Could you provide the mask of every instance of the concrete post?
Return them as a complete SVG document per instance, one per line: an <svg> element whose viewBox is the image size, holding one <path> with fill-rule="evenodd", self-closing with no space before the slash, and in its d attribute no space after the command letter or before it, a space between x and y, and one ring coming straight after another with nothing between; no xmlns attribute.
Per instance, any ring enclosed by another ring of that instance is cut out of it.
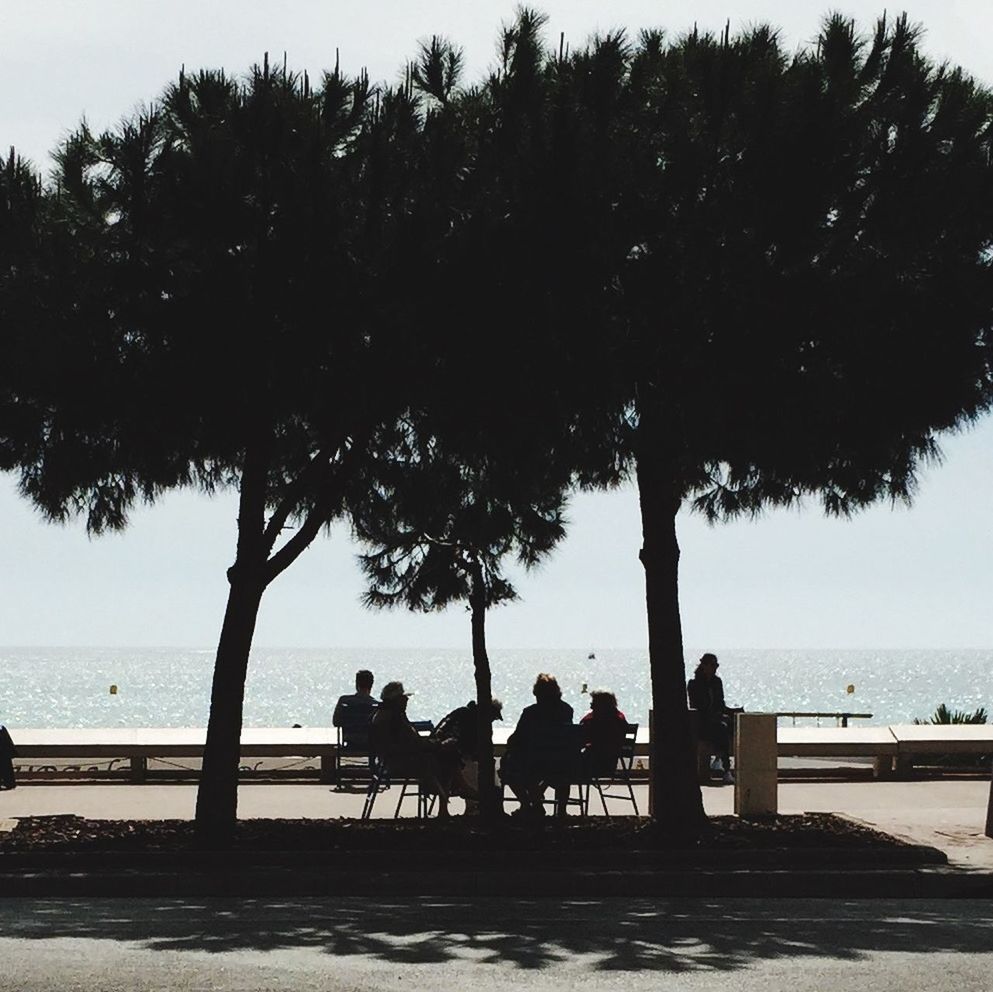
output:
<svg viewBox="0 0 993 992"><path fill-rule="evenodd" d="M740 816L758 816L775 815L778 810L778 768L777 719L775 714L742 713L737 716L735 739L735 784L734 807L735 813Z"/></svg>
<svg viewBox="0 0 993 992"><path fill-rule="evenodd" d="M993 839L993 765L991 765L991 778L990 791L988 803L987 817L985 829L985 835Z"/></svg>

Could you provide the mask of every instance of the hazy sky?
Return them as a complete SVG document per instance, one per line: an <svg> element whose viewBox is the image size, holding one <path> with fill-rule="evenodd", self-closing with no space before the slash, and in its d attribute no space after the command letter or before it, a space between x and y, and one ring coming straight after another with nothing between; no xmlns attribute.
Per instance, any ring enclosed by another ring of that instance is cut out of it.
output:
<svg viewBox="0 0 993 992"><path fill-rule="evenodd" d="M878 507L849 522L824 519L815 507L712 528L688 514L681 517L681 593L686 643L715 647L993 647L993 419L945 442L945 464L926 470L913 509ZM151 100L181 67L221 66L240 73L266 51L314 74L333 64L337 48L346 72L367 67L373 79L393 79L420 39L442 32L464 46L471 75L492 62L497 27L513 15L514 3L494 0L304 0L37 2L0 1L0 31L6 82L0 97L0 149L12 145L44 167L51 147L85 115L94 129L109 125L143 101ZM136 513L128 532L89 541L78 524L64 529L42 523L7 478L0 478L0 645L210 645L217 640L234 546L235 500L179 493ZM645 627L636 493L629 490L574 499L569 539L543 569L518 583L523 599L493 612L489 632L492 646L643 647ZM336 530L331 540L321 539L270 588L263 603L256 643L267 646L465 646L469 619L457 608L440 615L373 614L359 606L362 583L346 533ZM693 25L718 30L729 16L734 27L765 20L780 26L791 47L814 38L822 14L833 5L867 25L882 11L882 3L736 2L557 1L534 4L550 14L549 40L563 31L574 46L599 28L659 26L676 33ZM926 24L928 49L993 83L993 6L986 0L929 0L905 5L912 18Z"/></svg>

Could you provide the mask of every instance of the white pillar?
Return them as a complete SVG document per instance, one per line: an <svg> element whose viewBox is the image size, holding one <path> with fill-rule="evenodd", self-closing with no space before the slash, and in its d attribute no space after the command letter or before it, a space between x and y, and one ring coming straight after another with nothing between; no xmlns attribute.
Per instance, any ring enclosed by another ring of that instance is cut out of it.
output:
<svg viewBox="0 0 993 992"><path fill-rule="evenodd" d="M775 714L741 713L737 717L735 740L735 779L734 812L740 816L752 816L775 815L778 810L778 791L777 772L778 768L777 721Z"/></svg>

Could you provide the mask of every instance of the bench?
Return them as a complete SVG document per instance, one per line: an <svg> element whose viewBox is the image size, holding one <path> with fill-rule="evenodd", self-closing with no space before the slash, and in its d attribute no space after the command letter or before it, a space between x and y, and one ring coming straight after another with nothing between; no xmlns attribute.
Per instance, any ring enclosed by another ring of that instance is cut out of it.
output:
<svg viewBox="0 0 993 992"><path fill-rule="evenodd" d="M890 773L898 753L897 742L889 727L816 727L812 728L778 727L777 733L778 757L812 757L821 758L872 757L875 777L886 778Z"/></svg>
<svg viewBox="0 0 993 992"><path fill-rule="evenodd" d="M909 773L918 757L940 754L993 755L993 725L896 725L889 727L778 727L777 736L779 757L872 757L877 776ZM148 758L202 758L206 734L205 728L185 728L15 729L11 730L18 753L16 761L24 764L25 759L62 760L124 759L130 762L130 780L136 782L146 781ZM242 733L241 757L319 758L321 782L334 782L337 754L337 730L330 728L245 728ZM642 759L650 754L649 729L639 728L633 754ZM494 727L494 743L497 756L504 753L511 726Z"/></svg>
<svg viewBox="0 0 993 992"><path fill-rule="evenodd" d="M993 755L993 725L985 724L923 724L919 725L893 725L888 728L893 735L898 747L893 769L900 774L910 774L916 759L930 755L947 755L954 754L984 756Z"/></svg>
<svg viewBox="0 0 993 992"><path fill-rule="evenodd" d="M114 758L130 761L130 781L138 783L146 781L148 758L202 758L206 739L206 728L148 728L18 729L12 730L18 761L33 758L53 760L69 758L87 760ZM241 737L241 757L295 757L319 759L321 782L333 782L337 755L336 732L333 728L244 728Z"/></svg>

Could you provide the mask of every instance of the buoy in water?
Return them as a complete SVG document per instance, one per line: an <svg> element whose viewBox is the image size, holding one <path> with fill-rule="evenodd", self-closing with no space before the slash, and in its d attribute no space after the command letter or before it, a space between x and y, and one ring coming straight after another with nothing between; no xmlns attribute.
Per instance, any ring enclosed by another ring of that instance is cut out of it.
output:
<svg viewBox="0 0 993 992"><path fill-rule="evenodd" d="M854 694L855 690L855 684L848 684L846 688L846 694Z"/></svg>
<svg viewBox="0 0 993 992"><path fill-rule="evenodd" d="M118 688L117 684L111 684L109 688L109 692L112 696L118 694Z"/></svg>

